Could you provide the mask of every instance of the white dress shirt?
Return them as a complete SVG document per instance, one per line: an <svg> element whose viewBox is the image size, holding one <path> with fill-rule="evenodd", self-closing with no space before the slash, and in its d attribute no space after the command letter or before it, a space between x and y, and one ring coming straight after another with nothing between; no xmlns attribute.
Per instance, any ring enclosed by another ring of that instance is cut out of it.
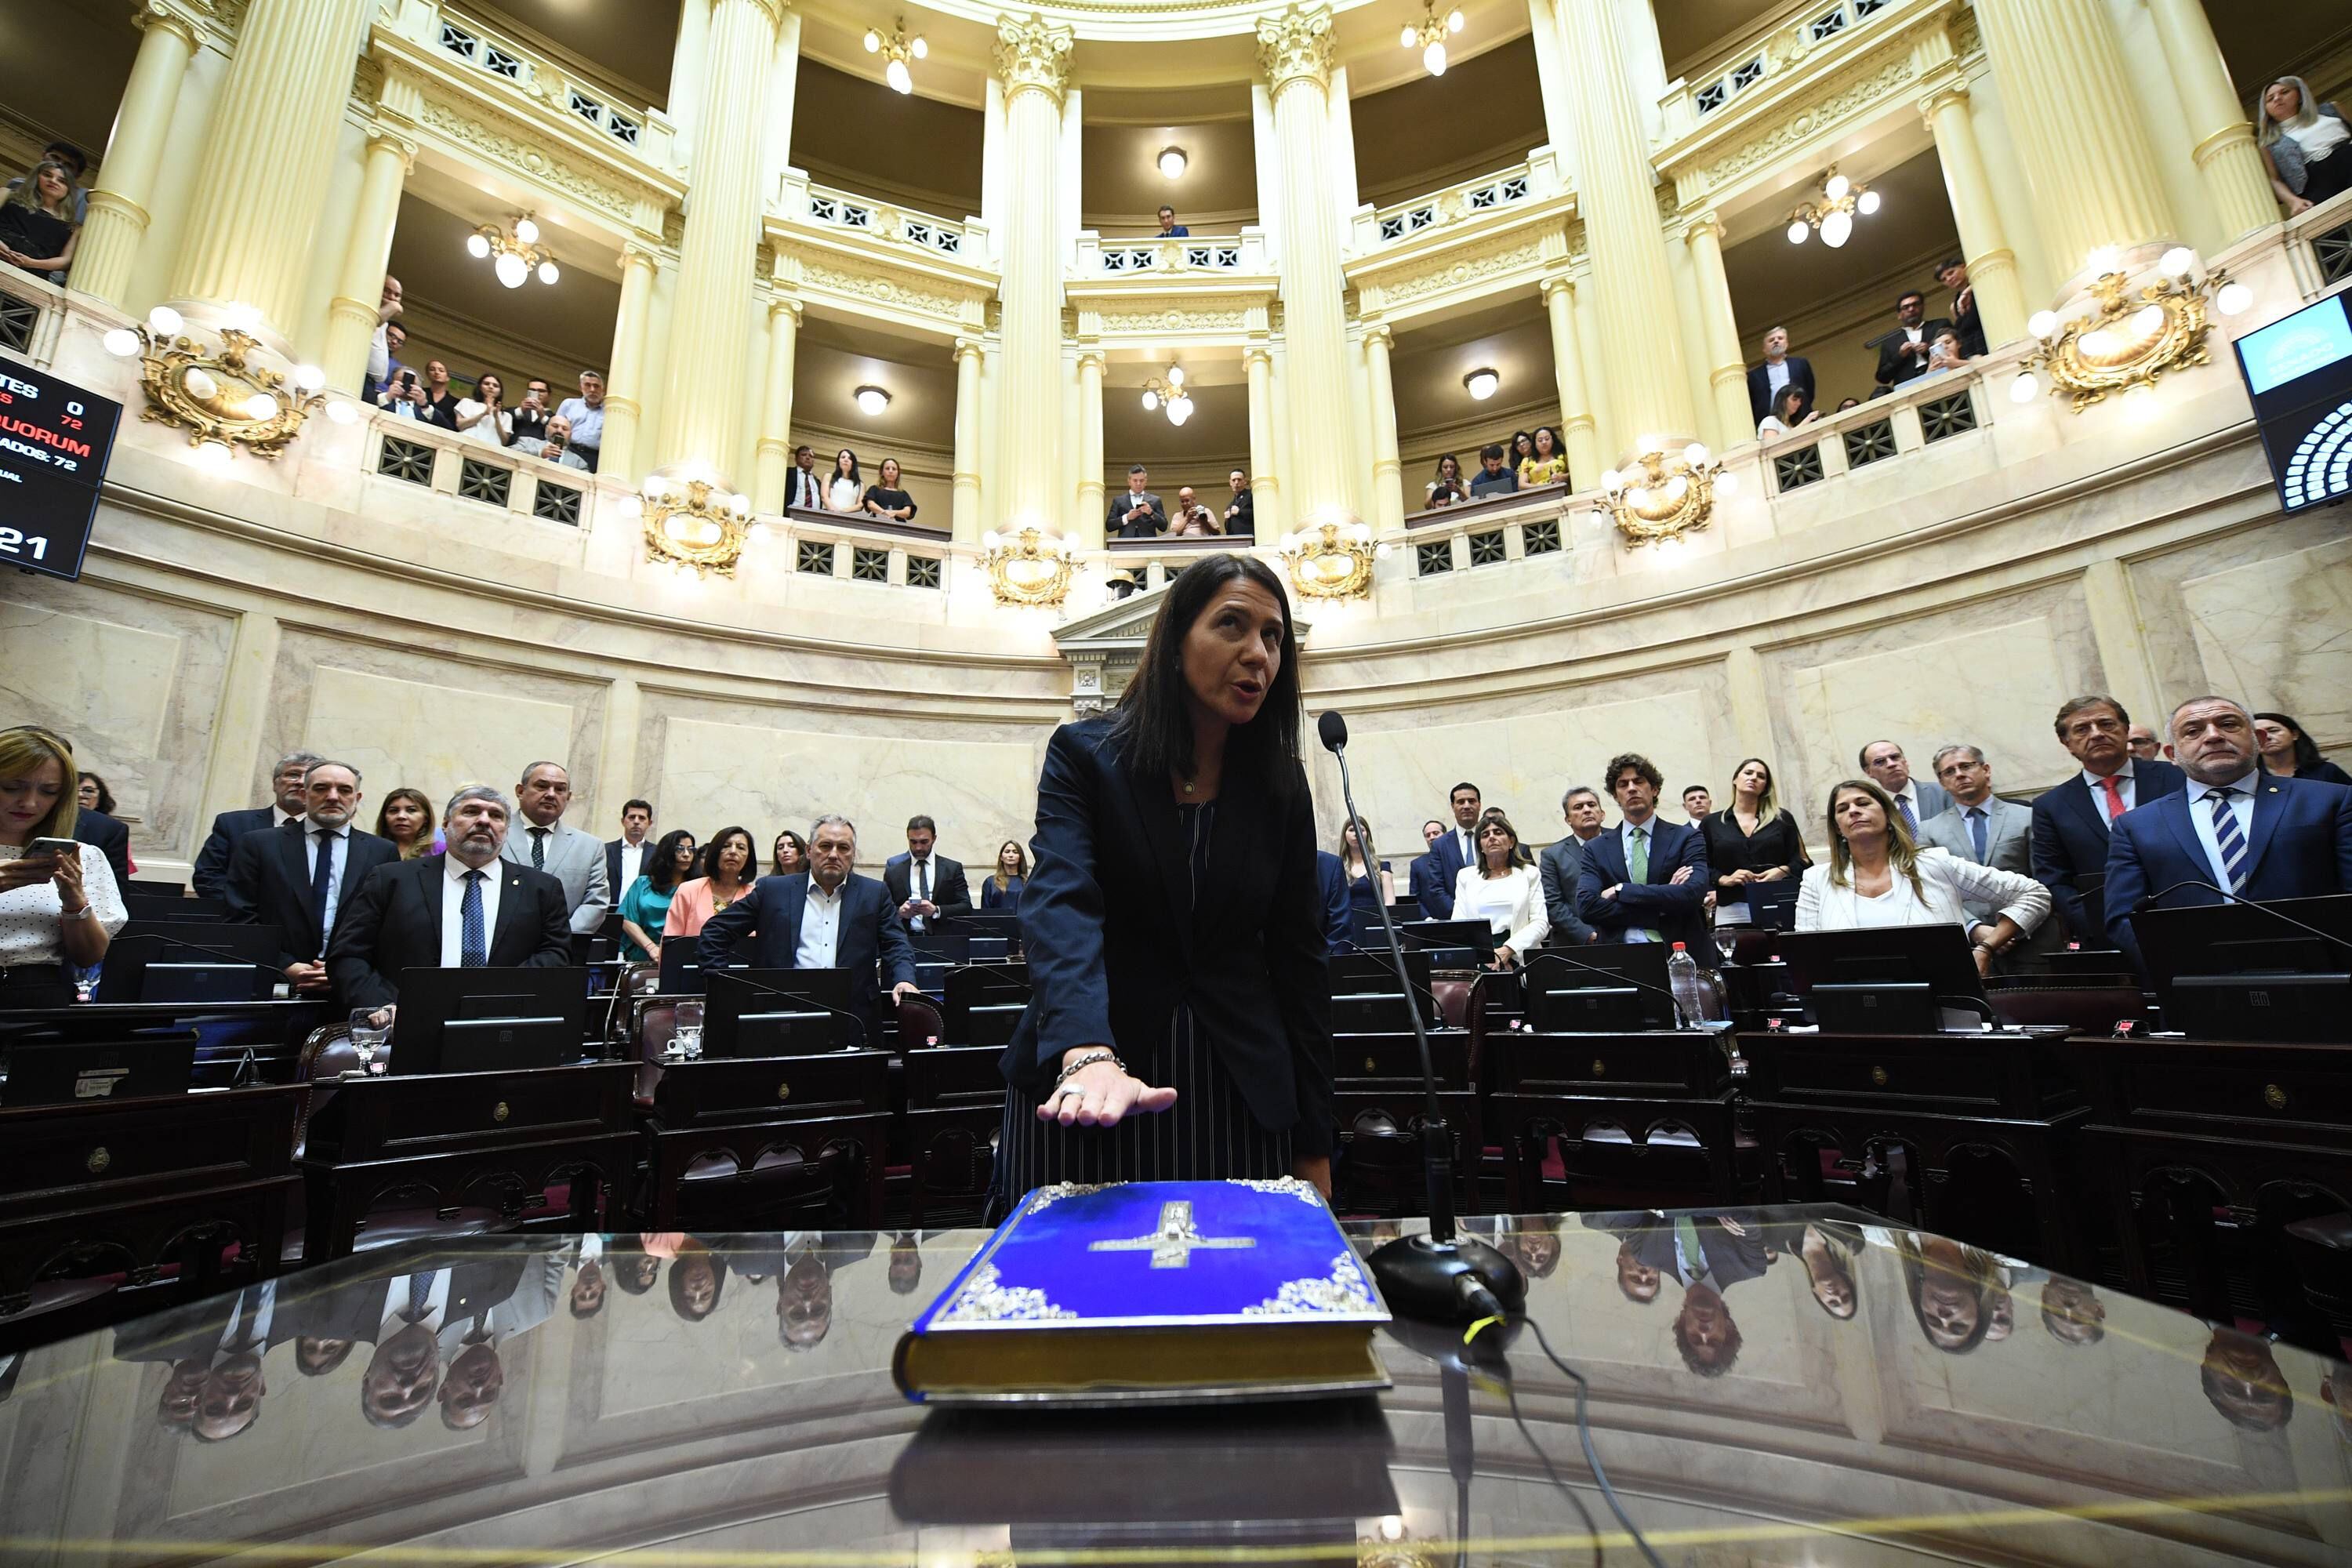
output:
<svg viewBox="0 0 2352 1568"><path fill-rule="evenodd" d="M1766 360L1765 364L1768 382L1767 407L1771 407L1773 398L1790 381L1790 369L1785 356L1778 360Z"/></svg>
<svg viewBox="0 0 2352 1568"><path fill-rule="evenodd" d="M812 875L809 880L794 965L804 970L835 968L842 921L846 881L829 894L823 889Z"/></svg>
<svg viewBox="0 0 2352 1568"><path fill-rule="evenodd" d="M2225 787L2236 791L2229 805L2242 837L2251 848L2254 788L2259 781L2259 770L2250 770L2244 775L2223 785L2210 785L2191 780L2187 788L2190 819L2216 885L2229 890L2233 887L2221 857L2209 797Z"/></svg>
<svg viewBox="0 0 2352 1568"><path fill-rule="evenodd" d="M650 840L633 845L623 839L619 852L620 879L617 886L612 890L616 909L620 898L633 886L635 879L642 872L643 859L650 845Z"/></svg>
<svg viewBox="0 0 2352 1568"><path fill-rule="evenodd" d="M909 899L936 904L937 875L930 858L915 858L910 857L908 867ZM919 931L928 930L928 917L917 915L910 920L908 929Z"/></svg>
<svg viewBox="0 0 2352 1568"><path fill-rule="evenodd" d="M1477 856L1475 839L1475 829L1457 827L1451 831L1461 852L1462 864L1465 868L1476 867Z"/></svg>
<svg viewBox="0 0 2352 1568"><path fill-rule="evenodd" d="M2080 775L2090 791L2097 817L2104 827L2111 821L2107 813L2107 793L2099 776L2084 769ZM2133 761L2127 759L2114 776L2120 788L2124 810L2135 809L2137 805Z"/></svg>
<svg viewBox="0 0 2352 1568"><path fill-rule="evenodd" d="M453 854L444 856L446 884L443 903L441 942L441 967L462 967L463 940L463 906L466 888L465 876L471 868ZM504 869L497 859L483 868L479 889L483 918L484 948L486 959L495 935Z"/></svg>
<svg viewBox="0 0 2352 1568"><path fill-rule="evenodd" d="M410 1274L394 1276L388 1283L378 1338L378 1343L405 1325L408 1321L402 1315L408 1305ZM446 1314L451 1277L449 1268L433 1269L425 1318L417 1321L437 1335Z"/></svg>
<svg viewBox="0 0 2352 1568"><path fill-rule="evenodd" d="M305 869L314 885L317 873L317 858L323 843L331 846L330 877L322 921L321 944L331 933L348 867L350 846L350 825L338 829L324 828L305 818L304 834L306 843Z"/></svg>

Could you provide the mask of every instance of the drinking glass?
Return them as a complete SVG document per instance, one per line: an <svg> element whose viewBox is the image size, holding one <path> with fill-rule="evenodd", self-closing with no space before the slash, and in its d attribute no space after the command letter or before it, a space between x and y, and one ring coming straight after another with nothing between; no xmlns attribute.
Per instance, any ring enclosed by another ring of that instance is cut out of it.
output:
<svg viewBox="0 0 2352 1568"><path fill-rule="evenodd" d="M1732 963L1737 948L1738 934L1737 927L1718 926L1712 931L1713 939L1726 965Z"/></svg>
<svg viewBox="0 0 2352 1568"><path fill-rule="evenodd" d="M376 1060L376 1053L384 1047L392 1032L392 1022L385 1010L379 1008L363 1008L352 1011L349 1019L349 1036L364 1071L371 1075L383 1074L386 1065Z"/></svg>

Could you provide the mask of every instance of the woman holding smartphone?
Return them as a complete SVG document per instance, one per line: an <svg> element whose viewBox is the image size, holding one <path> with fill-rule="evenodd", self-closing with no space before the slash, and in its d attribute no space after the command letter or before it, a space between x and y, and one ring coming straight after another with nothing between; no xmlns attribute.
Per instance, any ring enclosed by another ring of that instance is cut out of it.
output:
<svg viewBox="0 0 2352 1568"><path fill-rule="evenodd" d="M97 965L129 917L103 854L71 839L77 814L77 773L70 748L63 739L37 726L19 726L0 731L0 1011L66 1006L77 1000L69 968Z"/></svg>

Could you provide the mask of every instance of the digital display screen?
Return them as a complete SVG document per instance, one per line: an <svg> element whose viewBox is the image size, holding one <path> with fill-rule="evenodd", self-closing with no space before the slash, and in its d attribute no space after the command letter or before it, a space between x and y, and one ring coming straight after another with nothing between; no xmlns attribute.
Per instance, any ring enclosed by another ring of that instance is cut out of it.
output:
<svg viewBox="0 0 2352 1568"><path fill-rule="evenodd" d="M121 405L15 361L0 361L0 569L11 567L75 581L79 574L108 459L122 411Z"/></svg>
<svg viewBox="0 0 2352 1568"><path fill-rule="evenodd" d="M2290 512L2352 499L2352 315L2344 294L2329 297L2237 340L2235 347L2284 510Z"/></svg>

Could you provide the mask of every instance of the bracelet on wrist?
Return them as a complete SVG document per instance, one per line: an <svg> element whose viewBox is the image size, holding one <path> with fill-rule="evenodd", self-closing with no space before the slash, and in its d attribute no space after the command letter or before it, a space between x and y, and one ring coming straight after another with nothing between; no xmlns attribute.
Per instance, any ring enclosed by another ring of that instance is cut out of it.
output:
<svg viewBox="0 0 2352 1568"><path fill-rule="evenodd" d="M1086 1052L1065 1064L1054 1082L1056 1088L1078 1072L1088 1067L1103 1062L1111 1063L1123 1073L1127 1070L1124 1062L1111 1050L1104 1048Z"/></svg>

